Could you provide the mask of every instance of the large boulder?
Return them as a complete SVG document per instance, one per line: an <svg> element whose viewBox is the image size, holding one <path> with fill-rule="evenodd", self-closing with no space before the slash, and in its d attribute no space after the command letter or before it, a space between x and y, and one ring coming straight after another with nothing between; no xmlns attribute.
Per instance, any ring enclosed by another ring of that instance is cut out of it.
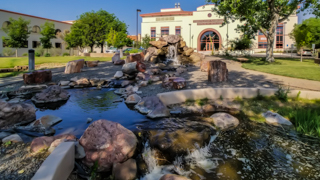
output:
<svg viewBox="0 0 320 180"><path fill-rule="evenodd" d="M137 62L142 62L144 59L140 56L142 55L138 53L136 54L132 54L128 55L126 59L126 63Z"/></svg>
<svg viewBox="0 0 320 180"><path fill-rule="evenodd" d="M208 72L209 64L210 61L206 60L202 60L200 66L200 70L203 72Z"/></svg>
<svg viewBox="0 0 320 180"><path fill-rule="evenodd" d="M88 67L97 67L99 62L99 60L95 61L86 61L87 68Z"/></svg>
<svg viewBox="0 0 320 180"><path fill-rule="evenodd" d="M226 113L220 112L222 113L216 113L209 117L212 119L213 124L219 128L219 129L224 130L228 130L237 127L239 124L239 120L233 116L227 113Z"/></svg>
<svg viewBox="0 0 320 180"><path fill-rule="evenodd" d="M159 120L152 125L149 125L151 130L148 131L150 146L151 148L158 149L165 156L167 160L172 162L178 156L182 156L188 154L188 151L202 147L208 144L213 130L210 127L210 126L200 122L194 121L186 121L188 120L170 118L170 119ZM153 129L153 127L158 127L157 129Z"/></svg>
<svg viewBox="0 0 320 180"><path fill-rule="evenodd" d="M114 76L114 78L118 79L122 77L123 77L123 72L121 71L117 71Z"/></svg>
<svg viewBox="0 0 320 180"><path fill-rule="evenodd" d="M146 65L145 64L141 62L137 62L136 68L138 72L145 72L146 70Z"/></svg>
<svg viewBox="0 0 320 180"><path fill-rule="evenodd" d="M44 90L40 93L38 93L30 99L36 103L48 103L62 101L68 100L69 96L70 96L68 92L64 89L57 85L53 85Z"/></svg>
<svg viewBox="0 0 320 180"><path fill-rule="evenodd" d="M265 112L267 113L263 113L263 117L265 117L267 123L272 125L279 126L283 125L292 126L293 124L287 119L283 117L277 113L276 113L269 111Z"/></svg>
<svg viewBox="0 0 320 180"><path fill-rule="evenodd" d="M190 180L190 179L186 177L173 174L167 174L163 176L159 179L162 180Z"/></svg>
<svg viewBox="0 0 320 180"><path fill-rule="evenodd" d="M86 129L79 142L84 148L86 153L86 157L83 162L87 165L91 167L97 162L98 164L98 171L109 171L114 163L122 163L132 157L135 151L136 147L138 141L134 133L124 127L118 123L106 120L99 120L94 122Z"/></svg>
<svg viewBox="0 0 320 180"><path fill-rule="evenodd" d="M193 63L201 62L202 60L203 59L201 54L199 53L194 52L190 55L190 59L194 62Z"/></svg>
<svg viewBox="0 0 320 180"><path fill-rule="evenodd" d="M174 44L179 42L180 40L180 36L178 35L169 35L165 37L164 36L164 40L171 44Z"/></svg>
<svg viewBox="0 0 320 180"><path fill-rule="evenodd" d="M228 71L226 63L219 60L220 61L209 61L208 74L208 81L211 82L224 82L228 80Z"/></svg>
<svg viewBox="0 0 320 180"><path fill-rule="evenodd" d="M80 73L82 68L83 68L85 63L84 59L80 59L80 60L69 61L66 66L65 70L65 74Z"/></svg>
<svg viewBox="0 0 320 180"><path fill-rule="evenodd" d="M159 49L161 49L163 47L168 45L169 44L165 41L150 41L149 43L153 46L154 46Z"/></svg>
<svg viewBox="0 0 320 180"><path fill-rule="evenodd" d="M184 41L180 41L179 43L179 47L182 48L186 46L186 42Z"/></svg>
<svg viewBox="0 0 320 180"><path fill-rule="evenodd" d="M48 128L62 121L63 120L59 117L52 115L46 115L44 116L43 116L30 124L27 126L40 126L46 128Z"/></svg>
<svg viewBox="0 0 320 180"><path fill-rule="evenodd" d="M67 134L63 134L65 135L49 136L44 136L33 139L30 146L30 151L36 153L44 149L48 149L54 141L58 139L69 140L76 140L76 137L73 135Z"/></svg>
<svg viewBox="0 0 320 180"><path fill-rule="evenodd" d="M37 84L41 84L46 82L50 82L52 79L52 74L51 70L37 70L39 71L34 71L30 73L24 73L23 75L23 79L25 84L32 84L36 83Z"/></svg>
<svg viewBox="0 0 320 180"><path fill-rule="evenodd" d="M23 142L22 138L17 134L14 134L10 135L2 139L2 143L5 143L10 141L11 142L18 143L19 142Z"/></svg>
<svg viewBox="0 0 320 180"><path fill-rule="evenodd" d="M112 58L112 63L114 63L119 60L121 60L120 55L119 53L115 53L113 57Z"/></svg>
<svg viewBox="0 0 320 180"><path fill-rule="evenodd" d="M147 114L147 117L151 118L155 118L166 117L170 116L170 112L169 110L161 101L157 96L151 96L149 97L144 97L135 107L139 112L143 114Z"/></svg>
<svg viewBox="0 0 320 180"><path fill-rule="evenodd" d="M176 90L182 89L186 87L186 80L184 78L180 77L168 77L170 78L165 78L162 83L162 85L164 88L171 89L178 89Z"/></svg>
<svg viewBox="0 0 320 180"><path fill-rule="evenodd" d="M139 95L135 94L131 94L130 97L129 95L125 102L127 104L138 104L136 103L140 102L141 98Z"/></svg>
<svg viewBox="0 0 320 180"><path fill-rule="evenodd" d="M114 63L114 65L121 65L125 64L125 60L124 60L118 59L120 60L116 60Z"/></svg>
<svg viewBox="0 0 320 180"><path fill-rule="evenodd" d="M88 78L85 78L83 77L76 80L76 82L77 86L82 87L87 87L91 85L91 84Z"/></svg>
<svg viewBox="0 0 320 180"><path fill-rule="evenodd" d="M150 47L147 49L147 53L148 52L150 56L157 56L158 54L158 49L154 47ZM146 57L145 56L145 58L146 58Z"/></svg>
<svg viewBox="0 0 320 180"><path fill-rule="evenodd" d="M134 180L136 178L137 172L137 164L135 160L134 159L130 159L122 163L117 163L113 164L113 166L112 173L115 179L116 180Z"/></svg>
<svg viewBox="0 0 320 180"><path fill-rule="evenodd" d="M183 55L188 56L189 56L194 52L193 48L189 48L183 52Z"/></svg>
<svg viewBox="0 0 320 180"><path fill-rule="evenodd" d="M2 128L8 126L13 125L17 123L25 123L34 121L36 118L36 113L35 115L36 110L32 104L22 103L9 103L4 101L0 101L0 128Z"/></svg>
<svg viewBox="0 0 320 180"><path fill-rule="evenodd" d="M137 67L137 62L131 62L133 63L128 63L123 65L122 70L123 73L128 74L132 74L137 72L136 65Z"/></svg>

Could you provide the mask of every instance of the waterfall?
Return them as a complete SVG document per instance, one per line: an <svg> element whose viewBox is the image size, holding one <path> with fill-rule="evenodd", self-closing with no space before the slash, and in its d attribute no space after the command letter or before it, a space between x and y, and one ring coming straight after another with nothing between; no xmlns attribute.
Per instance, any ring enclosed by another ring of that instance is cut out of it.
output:
<svg viewBox="0 0 320 180"><path fill-rule="evenodd" d="M166 63L170 62L168 61L173 61L174 65L179 65L179 63L177 57L177 52L178 54L177 49L177 44L178 46L177 42L175 45L170 45L168 48L167 59Z"/></svg>

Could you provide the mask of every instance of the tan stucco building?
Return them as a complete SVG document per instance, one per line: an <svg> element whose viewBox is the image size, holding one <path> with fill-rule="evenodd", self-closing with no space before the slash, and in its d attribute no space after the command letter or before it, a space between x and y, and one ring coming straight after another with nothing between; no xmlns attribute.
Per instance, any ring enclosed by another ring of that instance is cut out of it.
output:
<svg viewBox="0 0 320 180"><path fill-rule="evenodd" d="M212 12L212 8L216 5L212 4L199 6L196 11L183 11L178 5L175 8L163 9L160 12L144 14L139 15L142 17L141 30L142 38L146 34L150 35L152 39L157 39L163 35L172 34L181 35L187 43L187 46L192 47L197 51L208 51L220 49L223 47L227 47L227 41L233 40L241 35L234 30L240 22L236 21L225 26L221 27L224 18ZM298 17L295 15L291 15L289 20L279 25L277 29L276 41L274 45L274 51L283 51L287 46L290 47L293 43L292 39L290 39L288 34L292 31L294 24L298 23ZM266 50L266 38L258 32L254 41L253 51L257 52Z"/></svg>
<svg viewBox="0 0 320 180"><path fill-rule="evenodd" d="M31 31L33 31L29 35L28 41L26 43L25 48L18 49L18 56L22 56L22 54L27 53L29 48L30 49L34 49L40 46L40 37L42 37L40 33L41 29L41 25L43 25L46 21L53 22L55 25L56 32L63 32L66 30L70 31L71 25L73 25L69 22L65 22L44 18L30 15L9 11L0 9L0 52L2 55L3 49L6 45L2 42L2 37L8 35L1 29L4 28L8 25L9 19L10 18L17 19L21 17L26 20L30 20L30 22L29 26ZM65 50L65 46L62 40L58 38L50 40L52 43L54 48L61 48L62 52L66 51Z"/></svg>

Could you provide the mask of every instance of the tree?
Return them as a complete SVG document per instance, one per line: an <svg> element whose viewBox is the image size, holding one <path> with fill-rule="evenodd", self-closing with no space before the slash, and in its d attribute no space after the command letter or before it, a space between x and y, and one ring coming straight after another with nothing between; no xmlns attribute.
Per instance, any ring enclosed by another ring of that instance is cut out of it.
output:
<svg viewBox="0 0 320 180"><path fill-rule="evenodd" d="M147 34L146 33L145 37L142 38L142 46L145 50L146 49L151 46L149 42L151 41L151 39L149 35Z"/></svg>
<svg viewBox="0 0 320 180"><path fill-rule="evenodd" d="M127 35L124 31L118 31L120 32L115 31L112 27L110 31L111 32L109 32L107 40L108 44L113 46L119 49L120 49L120 55L121 59L123 57L123 53L122 48L126 45Z"/></svg>
<svg viewBox="0 0 320 180"><path fill-rule="evenodd" d="M65 30L62 32L57 32L57 33L56 37L60 38L63 42L61 42L65 45L66 49L71 49L69 48L68 47L68 43L66 41L66 37L68 33L69 35L70 31L69 30ZM70 55L70 50L69 53Z"/></svg>
<svg viewBox="0 0 320 180"><path fill-rule="evenodd" d="M320 15L319 11L320 7L319 0L240 0L207 0L207 2L212 2L216 4L214 10L218 15L226 17L225 18L223 25L229 23L229 20L235 21L236 20L240 20L241 24L238 25L237 29L243 31L245 30L247 34L251 34L252 35L258 32L258 30L263 33L266 37L268 42L266 54L266 60L270 62L274 61L273 51L273 47L275 38L276 29L279 23L281 23L288 19L288 17L294 13L299 13L307 9L316 16ZM301 3L303 6L298 7Z"/></svg>
<svg viewBox="0 0 320 180"><path fill-rule="evenodd" d="M71 32L67 34L66 35L65 40L68 45L67 48L78 48L79 52L83 52L83 50L85 47L84 38L86 37L84 36L83 35L84 24L80 23L78 22L80 21L76 21L71 27Z"/></svg>
<svg viewBox="0 0 320 180"><path fill-rule="evenodd" d="M316 49L318 47L320 47L320 19L312 18L306 20L301 24L295 25L294 28L290 34L290 37L295 40L297 48L298 49L300 49L301 53L301 63L302 61L302 51L304 47L311 48L313 43L314 44L316 45Z"/></svg>
<svg viewBox="0 0 320 180"><path fill-rule="evenodd" d="M126 43L127 48L128 47L132 47L133 45L133 40L131 38L127 37L125 41Z"/></svg>
<svg viewBox="0 0 320 180"><path fill-rule="evenodd" d="M16 50L16 58L17 56L18 48L27 48L28 44L28 40L30 32L29 29L31 29L27 26L30 24L30 21L25 20L22 18L20 16L18 20L16 20L12 18L9 19L9 22L7 27L3 28L3 31L7 33L8 37L4 37L4 35L2 38L5 45L11 48L15 48Z"/></svg>
<svg viewBox="0 0 320 180"><path fill-rule="evenodd" d="M238 50L242 52L242 51L250 49L253 43L253 42L247 35L243 35L243 36L240 37L242 38L237 38L234 40L232 40L230 41L233 46L234 50Z"/></svg>
<svg viewBox="0 0 320 180"><path fill-rule="evenodd" d="M55 27L54 23L52 22L50 22L46 21L44 25L41 25L42 32L41 30L40 34L43 36L40 38L40 41L44 49L47 49L47 53L48 53L48 49L51 49L52 47L51 39L55 39L56 38Z"/></svg>

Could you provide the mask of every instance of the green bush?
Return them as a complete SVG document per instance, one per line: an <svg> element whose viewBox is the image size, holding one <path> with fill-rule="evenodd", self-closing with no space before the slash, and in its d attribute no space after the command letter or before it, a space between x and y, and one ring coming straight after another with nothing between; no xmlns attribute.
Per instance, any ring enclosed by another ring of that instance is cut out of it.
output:
<svg viewBox="0 0 320 180"><path fill-rule="evenodd" d="M308 135L315 136L320 136L320 114L318 114L316 110L306 109L298 109L289 113L289 118L293 123L298 131L304 133Z"/></svg>
<svg viewBox="0 0 320 180"><path fill-rule="evenodd" d="M38 52L35 52L35 57L40 57L42 55Z"/></svg>
<svg viewBox="0 0 320 180"><path fill-rule="evenodd" d="M239 39L240 38L236 38L236 39L231 41L231 45L233 49L234 50L238 50L242 51L245 50L250 49L253 43L253 41L249 38L247 36L243 36Z"/></svg>
<svg viewBox="0 0 320 180"><path fill-rule="evenodd" d="M44 47L39 47L35 49L35 52L41 55L37 56L38 57L39 57L44 55L44 51L46 51L42 48Z"/></svg>
<svg viewBox="0 0 320 180"><path fill-rule="evenodd" d="M287 89L282 88L284 87L279 87L278 91L275 93L275 95L280 101L287 102L288 100L288 93L290 92L289 88Z"/></svg>
<svg viewBox="0 0 320 180"><path fill-rule="evenodd" d="M70 56L70 54L66 52L65 53L64 52L62 56Z"/></svg>
<svg viewBox="0 0 320 180"><path fill-rule="evenodd" d="M51 57L51 54L49 53L47 53L43 56L47 57Z"/></svg>
<svg viewBox="0 0 320 180"><path fill-rule="evenodd" d="M49 51L50 55L53 56L60 56L62 53L62 49L58 48L51 48Z"/></svg>
<svg viewBox="0 0 320 180"><path fill-rule="evenodd" d="M22 56L28 56L28 53L23 53Z"/></svg>
<svg viewBox="0 0 320 180"><path fill-rule="evenodd" d="M132 49L128 52L131 53L138 53L143 52L139 49Z"/></svg>
<svg viewBox="0 0 320 180"><path fill-rule="evenodd" d="M6 56L11 56L15 54L15 53L11 48L5 47L3 50L3 55Z"/></svg>

